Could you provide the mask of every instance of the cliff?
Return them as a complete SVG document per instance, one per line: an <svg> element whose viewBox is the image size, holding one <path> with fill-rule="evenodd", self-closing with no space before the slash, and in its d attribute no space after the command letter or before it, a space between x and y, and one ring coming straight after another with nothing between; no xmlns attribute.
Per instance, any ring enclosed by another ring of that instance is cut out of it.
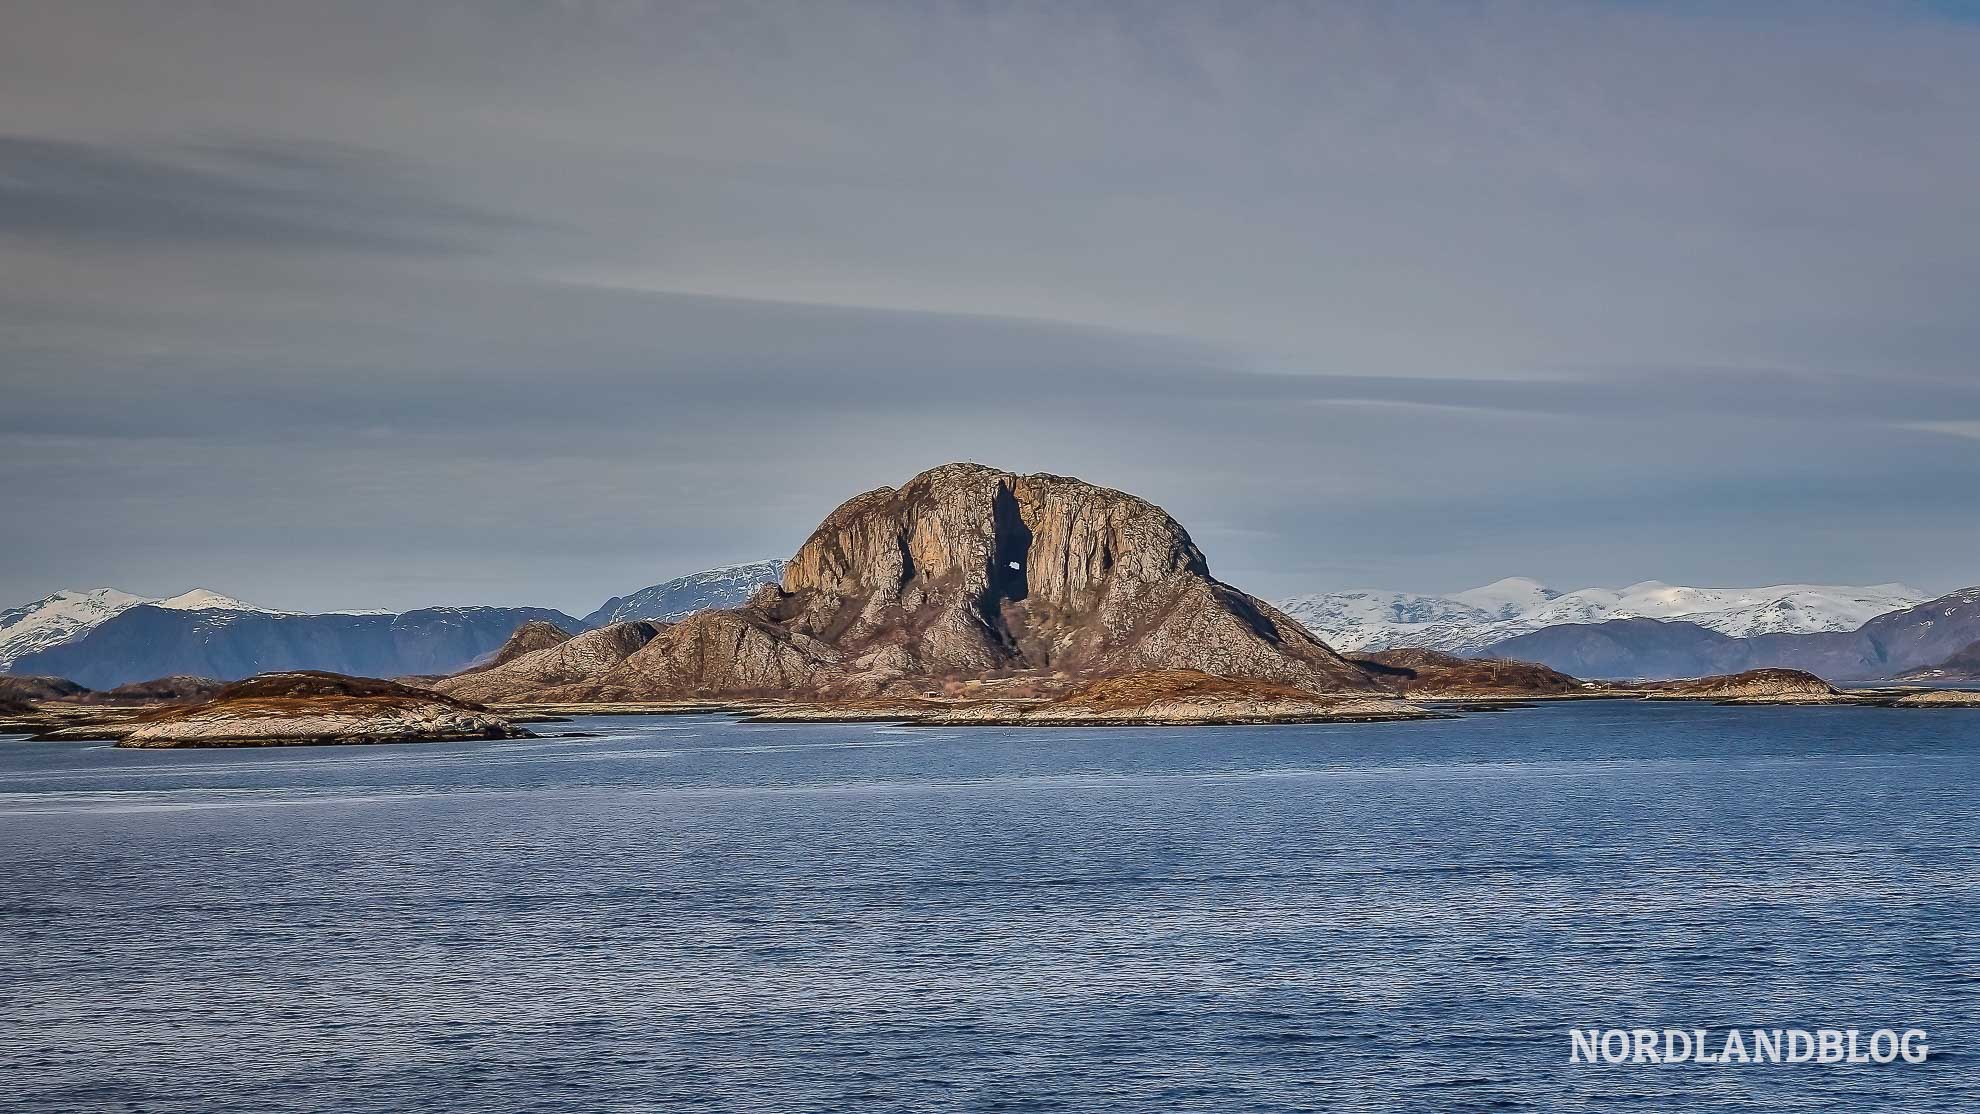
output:
<svg viewBox="0 0 1980 1114"><path fill-rule="evenodd" d="M579 680L541 670L531 654L472 679L452 678L437 687L486 699L625 701L706 698L899 696L938 693L972 679L1005 678L1030 696L1064 695L1096 677L1171 669L1278 683L1312 694L1387 694L1387 689L1274 608L1212 578L1202 553L1169 514L1141 499L1063 476L1014 474L972 464L952 464L924 472L902 486L857 495L827 516L784 567L782 583L763 587L738 609L698 612L664 628L623 659Z"/></svg>

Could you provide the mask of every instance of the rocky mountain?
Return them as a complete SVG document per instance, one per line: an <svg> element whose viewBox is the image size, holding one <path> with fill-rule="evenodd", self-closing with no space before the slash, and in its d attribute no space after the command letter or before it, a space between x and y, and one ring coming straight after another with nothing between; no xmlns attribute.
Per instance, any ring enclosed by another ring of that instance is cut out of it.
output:
<svg viewBox="0 0 1980 1114"><path fill-rule="evenodd" d="M1299 596L1281 602L1280 607L1324 640L1346 652L1414 646L1470 655L1511 637L1555 626L1596 624L1615 619L1682 620L1731 637L1853 631L1873 617L1924 603L1926 595L1901 584L1846 586L1790 584L1751 588L1695 588L1648 581L1620 589L1588 588L1562 593L1529 578L1511 578L1449 596L1379 591L1358 591Z"/></svg>
<svg viewBox="0 0 1980 1114"><path fill-rule="evenodd" d="M572 638L571 633L546 620L533 619L518 627L496 652L477 661L464 672L477 672L505 665L524 654L561 645Z"/></svg>
<svg viewBox="0 0 1980 1114"><path fill-rule="evenodd" d="M61 591L33 603L0 612L0 673L8 672L17 658L75 640L103 622L134 606L147 602L143 598L111 588L99 588L87 591Z"/></svg>
<svg viewBox="0 0 1980 1114"><path fill-rule="evenodd" d="M926 693L989 677L1008 679L1026 695L1062 694L1097 677L1171 668L1285 684L1313 694L1386 693L1386 689L1281 612L1215 579L1186 531L1158 507L1131 496L1057 475L1017 475L969 463L925 471L899 488L882 488L853 498L829 515L784 567L781 584L761 588L740 608L699 612L661 629L633 631L621 640L642 642L621 660L574 683L542 679L569 675L543 663L578 647L585 637L437 687L481 699L631 700L766 695L847 696Z"/></svg>
<svg viewBox="0 0 1980 1114"><path fill-rule="evenodd" d="M556 645L529 652L490 668L471 670L440 681L433 687L458 698L489 703L538 698L587 685L615 668L657 636L663 628L661 624L635 620L591 630Z"/></svg>
<svg viewBox="0 0 1980 1114"><path fill-rule="evenodd" d="M1769 667L1797 669L1831 680L1878 680L1936 664L1980 638L1980 588L1968 588L1916 606L1878 616L1850 631L1732 637L1696 623L1633 619L1551 627L1494 643L1485 654L1537 662L1584 678L1639 679L1698 677Z"/></svg>
<svg viewBox="0 0 1980 1114"><path fill-rule="evenodd" d="M702 610L737 607L761 586L780 582L784 563L779 560L767 560L712 569L651 586L625 597L614 597L584 619L586 627L598 627L616 623L640 620L670 622Z"/></svg>
<svg viewBox="0 0 1980 1114"><path fill-rule="evenodd" d="M538 619L573 630L578 620L550 609L478 607L424 609L400 614L378 613L292 614L221 607L198 609L138 604L96 624L80 638L15 659L12 672L57 675L99 690L170 674L233 680L268 671L310 669L365 676L453 673L500 648L520 624Z"/></svg>

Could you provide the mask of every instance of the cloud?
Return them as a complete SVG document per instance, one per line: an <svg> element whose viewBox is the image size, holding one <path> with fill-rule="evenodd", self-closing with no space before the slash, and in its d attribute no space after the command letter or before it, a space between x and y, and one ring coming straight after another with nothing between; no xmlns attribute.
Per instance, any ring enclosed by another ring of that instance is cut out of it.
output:
<svg viewBox="0 0 1980 1114"><path fill-rule="evenodd" d="M358 3L249 10L116 3L26 5L0 40L0 270L0 470L0 522L64 523L7 552L0 602L78 583L200 582L276 604L358 606L483 598L577 607L703 564L780 553L841 497L955 456L1081 475L1158 498L1214 546L1212 565L1267 593L1366 583L1453 589L1509 571L1574 582L1847 580L1966 584L1980 516L1980 473L1962 416L1980 412L1970 291L1980 285L1980 30L1917 9L1163 4L1110 7L738 3L521 6ZM1942 502L1928 524L1904 494L1924 481Z"/></svg>
<svg viewBox="0 0 1980 1114"><path fill-rule="evenodd" d="M491 238L538 221L494 214L435 194L386 157L345 148L269 140L139 151L80 141L0 135L0 236L121 248L198 247L349 250L433 253L478 251Z"/></svg>
<svg viewBox="0 0 1980 1114"><path fill-rule="evenodd" d="M1902 428L1925 432L1943 434L1956 437L1980 439L1980 421L1921 421L1904 423Z"/></svg>

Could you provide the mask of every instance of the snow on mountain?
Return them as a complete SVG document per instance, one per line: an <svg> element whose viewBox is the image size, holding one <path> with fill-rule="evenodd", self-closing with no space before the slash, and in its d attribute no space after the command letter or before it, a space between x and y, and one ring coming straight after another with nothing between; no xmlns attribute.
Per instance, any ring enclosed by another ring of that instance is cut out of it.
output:
<svg viewBox="0 0 1980 1114"><path fill-rule="evenodd" d="M197 588L178 595L158 600L139 601L153 606L171 610L192 611L215 610L250 612L264 614L291 614L286 612L253 604L203 588Z"/></svg>
<svg viewBox="0 0 1980 1114"><path fill-rule="evenodd" d="M592 627L636 620L670 622L699 610L734 607L744 602L759 586L780 580L783 561L769 560L712 569L651 586L625 597L614 597L585 619L585 625Z"/></svg>
<svg viewBox="0 0 1980 1114"><path fill-rule="evenodd" d="M1500 619L1514 619L1538 610L1563 595L1530 578L1511 577L1477 588L1458 593L1451 597L1454 601Z"/></svg>
<svg viewBox="0 0 1980 1114"><path fill-rule="evenodd" d="M1409 646L1460 652L1476 651L1501 640L1548 627L1631 618L1682 619L1734 637L1773 633L1810 633L1854 630L1876 616L1914 606L1930 596L1903 584L1852 586L1790 584L1751 588L1695 588L1648 581L1620 589L1590 588L1561 593L1529 578L1511 578L1448 596L1382 591L1360 591L1306 595L1282 601L1278 606L1342 652Z"/></svg>
<svg viewBox="0 0 1980 1114"><path fill-rule="evenodd" d="M206 589L195 589L166 599L149 599L109 587L85 591L62 590L40 601L0 612L0 671L7 671L17 659L81 639L101 624L137 606L146 605L177 611L219 611L277 615L286 613L255 605Z"/></svg>
<svg viewBox="0 0 1980 1114"><path fill-rule="evenodd" d="M74 640L103 622L146 600L110 587L85 591L63 590L36 602L0 612L0 671L5 671L19 657Z"/></svg>

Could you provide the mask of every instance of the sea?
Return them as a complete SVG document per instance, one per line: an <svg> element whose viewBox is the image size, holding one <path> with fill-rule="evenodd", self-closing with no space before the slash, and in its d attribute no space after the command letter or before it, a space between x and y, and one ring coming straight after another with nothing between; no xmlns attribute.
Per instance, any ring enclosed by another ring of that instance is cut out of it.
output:
<svg viewBox="0 0 1980 1114"><path fill-rule="evenodd" d="M0 1110L55 1111L1980 1111L1980 711L1753 707L1591 700L1414 723L1210 728L1013 729L747 723L720 716L577 718L522 741L256 750L124 751L102 744L0 742ZM1923 1030L1921 1063L1576 1062L1571 1033L1592 1029L1727 1030Z"/></svg>

